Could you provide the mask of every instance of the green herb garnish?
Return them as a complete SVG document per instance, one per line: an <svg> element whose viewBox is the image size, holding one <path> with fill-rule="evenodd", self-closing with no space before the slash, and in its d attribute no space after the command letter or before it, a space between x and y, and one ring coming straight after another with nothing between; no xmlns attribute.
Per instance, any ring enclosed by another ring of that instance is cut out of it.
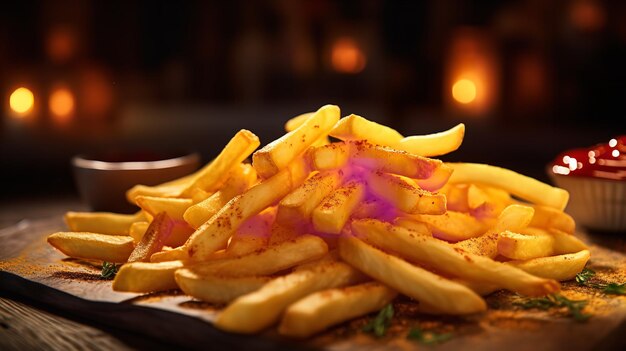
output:
<svg viewBox="0 0 626 351"><path fill-rule="evenodd" d="M626 283L620 284L616 283L596 282L592 281L594 276L595 276L596 272L588 268L586 268L575 276L575 281L579 284L577 285L585 286L601 290L604 294L622 295L626 295Z"/></svg>
<svg viewBox="0 0 626 351"><path fill-rule="evenodd" d="M108 262L104 261L102 266L101 277L105 279L113 279L115 276L118 270L118 266L117 266L113 263Z"/></svg>
<svg viewBox="0 0 626 351"><path fill-rule="evenodd" d="M391 324L391 321L394 315L394 309L392 304L388 304L380 310L377 316L361 329L365 332L372 333L377 337L381 337L385 335L387 331Z"/></svg>
<svg viewBox="0 0 626 351"><path fill-rule="evenodd" d="M536 309L547 310L551 308L567 308L568 314L570 316L577 322L583 322L589 319L593 315L581 312L588 303L588 300L571 300L559 294L553 294L544 297L518 302L514 302L513 304L524 309Z"/></svg>
<svg viewBox="0 0 626 351"><path fill-rule="evenodd" d="M445 342L449 340L453 337L453 333L438 333L430 331L423 331L420 327L415 327L410 330L407 336L407 339L414 340L419 342L425 345L432 345L439 344Z"/></svg>

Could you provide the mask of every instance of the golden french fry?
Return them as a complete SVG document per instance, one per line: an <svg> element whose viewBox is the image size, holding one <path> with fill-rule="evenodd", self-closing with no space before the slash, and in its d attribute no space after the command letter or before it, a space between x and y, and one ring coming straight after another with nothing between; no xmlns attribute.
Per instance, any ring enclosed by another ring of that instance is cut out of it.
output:
<svg viewBox="0 0 626 351"><path fill-rule="evenodd" d="M411 261L435 267L441 272L472 281L477 281L490 284L526 295L538 296L556 292L560 288L558 283L551 280L539 278L522 271L485 257L476 255L459 250L444 242L425 235L415 235L414 231L375 220L361 220L352 222L353 233L367 242L386 251L396 253L400 256ZM436 308L440 305L432 305Z"/></svg>
<svg viewBox="0 0 626 351"><path fill-rule="evenodd" d="M405 137L398 141L398 143L392 146L400 150L406 151L416 155L431 157L445 155L458 149L463 142L465 131L465 127L463 123L461 123L456 126L448 130L442 132L425 135L409 136Z"/></svg>
<svg viewBox="0 0 626 351"><path fill-rule="evenodd" d="M534 258L549 256L553 251L554 238L550 235L527 235L516 233L509 231L503 231L499 236L497 246L499 254L508 258L518 260L526 260Z"/></svg>
<svg viewBox="0 0 626 351"><path fill-rule="evenodd" d="M475 183L484 184L505 190L510 193L522 199L538 204L555 208L559 210L563 210L567 204L569 198L569 194L566 190L550 186L535 179L515 172L507 169L485 164L469 163L446 163L455 170L449 180L452 183Z"/></svg>
<svg viewBox="0 0 626 351"><path fill-rule="evenodd" d="M179 261L177 260L183 261L188 259L186 250L182 247L176 247L178 248L169 249L154 253L150 258L150 262L154 262Z"/></svg>
<svg viewBox="0 0 626 351"><path fill-rule="evenodd" d="M532 219L535 210L529 206L513 204L508 206L502 211L493 227L487 230L487 232L481 236L457 242L453 245L455 247L477 255L493 258L497 256L498 252L497 244L500 233L506 230L517 232L528 226Z"/></svg>
<svg viewBox="0 0 626 351"><path fill-rule="evenodd" d="M412 180L408 178L378 171L376 172L367 172L366 177L369 190L378 197L392 204L400 210L412 214L442 214L446 212L446 200L445 195L432 193L428 191L418 188Z"/></svg>
<svg viewBox="0 0 626 351"><path fill-rule="evenodd" d="M302 228L289 225L282 224L276 220L271 226L270 231L268 244L272 245L284 242L284 241L291 240L297 237L301 234Z"/></svg>
<svg viewBox="0 0 626 351"><path fill-rule="evenodd" d="M551 229L547 230L539 228L528 227L520 230L520 233L532 236L548 236L552 243L550 252L545 256L566 254L579 252L588 249L588 246L582 241L573 235L556 229Z"/></svg>
<svg viewBox="0 0 626 351"><path fill-rule="evenodd" d="M352 114L352 115L342 118L329 133L329 135L341 140L368 140L370 143L387 146L394 146L404 137L395 130L391 128L368 120L357 115Z"/></svg>
<svg viewBox="0 0 626 351"><path fill-rule="evenodd" d="M91 232L114 235L128 235L131 225L136 222L144 220L144 214L140 211L134 214L122 214L103 212L66 212L64 219L70 231L79 232Z"/></svg>
<svg viewBox="0 0 626 351"><path fill-rule="evenodd" d="M366 197L355 209L352 214L352 218L356 219L369 218L383 218L391 220L398 217L398 211L392 206L380 199L374 198L368 198Z"/></svg>
<svg viewBox="0 0 626 351"><path fill-rule="evenodd" d="M272 279L269 277L260 276L232 277L218 276L200 273L192 268L185 268L176 270L175 277L176 283L184 293L207 302L214 303L228 303L241 296L257 290Z"/></svg>
<svg viewBox="0 0 626 351"><path fill-rule="evenodd" d="M260 177L266 179L276 174L287 167L293 160L301 154L318 139L327 133L339 119L340 114L339 107L332 105L325 105L318 110L301 125L292 131L270 143L253 154L253 165Z"/></svg>
<svg viewBox="0 0 626 351"><path fill-rule="evenodd" d="M166 239L164 244L168 246L177 247L184 244L186 241L194 231L186 222L180 221L172 221L172 228L171 233ZM132 224L130 229L129 234L133 239L136 244L140 242L146 231L150 223L148 222L137 222Z"/></svg>
<svg viewBox="0 0 626 351"><path fill-rule="evenodd" d="M72 257L86 259L93 259L116 263L126 262L134 248L133 243L133 239L129 236L116 236L103 234L84 232L57 232L47 237L47 242L66 255Z"/></svg>
<svg viewBox="0 0 626 351"><path fill-rule="evenodd" d="M195 188L191 190L191 192L190 196L193 205L205 200L212 195L213 195L213 192L209 192L199 188Z"/></svg>
<svg viewBox="0 0 626 351"><path fill-rule="evenodd" d="M147 262L137 262L124 264L117 273L114 279L112 286L113 290L119 291L145 293L176 289L178 288L174 277L175 271L183 267L183 263L180 261L164 262L155 263Z"/></svg>
<svg viewBox="0 0 626 351"><path fill-rule="evenodd" d="M270 178L265 180L229 201L219 212L198 228L185 244L187 248L190 259L197 261L208 259L213 252L225 247L230 236L244 221L268 207L276 203L286 195L302 183L308 174L309 170L304 160L300 157L288 167Z"/></svg>
<svg viewBox="0 0 626 351"><path fill-rule="evenodd" d="M575 230L575 221L570 215L560 210L546 206L538 205L533 205L535 212L533 219L530 224L530 226L550 229L555 229L572 234Z"/></svg>
<svg viewBox="0 0 626 351"><path fill-rule="evenodd" d="M146 230L139 243L135 247L133 251L128 258L128 262L144 262L149 261L153 253L160 251L171 234L173 226L173 222L165 212L159 212L154 218Z"/></svg>
<svg viewBox="0 0 626 351"><path fill-rule="evenodd" d="M410 230L414 233L420 235L432 236L432 233L428 225L422 222L418 221L411 217L398 217L393 221L394 225L402 227ZM361 218L364 219L371 219L369 218Z"/></svg>
<svg viewBox="0 0 626 351"><path fill-rule="evenodd" d="M467 184L447 184L438 191L446 196L446 206L448 211L467 212L471 211L468 205L468 200L467 196L468 186Z"/></svg>
<svg viewBox="0 0 626 351"><path fill-rule="evenodd" d="M364 140L349 142L354 152L351 160L354 164L376 171L395 174L405 176L411 178L423 179L430 178L438 168L444 166L440 160L431 159L401 151L389 147L378 145L374 145Z"/></svg>
<svg viewBox="0 0 626 351"><path fill-rule="evenodd" d="M454 211L448 211L440 215L412 215L409 217L427 224L431 231L433 236L448 241L455 242L481 236L487 229L485 223L468 214Z"/></svg>
<svg viewBox="0 0 626 351"><path fill-rule="evenodd" d="M165 212L173 220L184 220L183 215L188 208L192 205L192 199L178 198L152 197L148 196L137 196L135 199L138 206L148 213L154 216L161 212Z"/></svg>
<svg viewBox="0 0 626 351"><path fill-rule="evenodd" d="M278 205L277 221L283 224L297 225L310 220L313 211L322 201L326 197L339 186L343 178L346 174L341 170L319 173L315 173L311 176L302 184L282 199Z"/></svg>
<svg viewBox="0 0 626 351"><path fill-rule="evenodd" d="M230 171L235 168L251 155L254 150L261 144L257 136L248 130L242 129L233 137L216 158L201 170L192 184L183 191L182 195L190 196L194 188L199 188L211 192L218 189L230 175Z"/></svg>
<svg viewBox="0 0 626 351"><path fill-rule="evenodd" d="M290 132L294 130L303 124L311 117L314 115L314 112L308 112L310 113L305 113L292 118L286 122L284 127L286 132ZM319 146L329 144L330 142L326 136L322 136L315 141L311 146Z"/></svg>
<svg viewBox="0 0 626 351"><path fill-rule="evenodd" d="M304 235L291 240L268 246L245 256L220 259L200 263L193 267L201 273L217 275L236 276L247 276L270 275L309 260L313 260L321 257L328 252L328 248L325 242L321 239L315 236L309 235Z"/></svg>
<svg viewBox="0 0 626 351"><path fill-rule="evenodd" d="M472 215L476 217L483 218L487 217L494 218L498 217L501 212L509 205L513 203L508 193L499 189L487 187L480 187L474 184L470 184L467 188L467 194L468 206Z"/></svg>
<svg viewBox="0 0 626 351"><path fill-rule="evenodd" d="M306 338L337 324L379 310L392 301L397 296L397 292L377 282L371 282L353 286L325 290L313 293L290 305L286 310L278 329L280 334L292 337Z"/></svg>
<svg viewBox="0 0 626 351"><path fill-rule="evenodd" d="M181 196L185 189L191 185L203 170L204 168L191 174L156 186L136 185L126 192L126 197L129 202L134 204L137 196L167 197L177 197Z"/></svg>
<svg viewBox="0 0 626 351"><path fill-rule="evenodd" d="M507 264L518 268L536 276L551 279L562 281L573 279L576 275L583 270L590 257L590 253L587 249L580 252L555 256L536 258L524 261L510 261L505 264Z"/></svg>
<svg viewBox="0 0 626 351"><path fill-rule="evenodd" d="M307 269L302 269L272 280L256 291L238 298L234 301L221 312L215 322L216 327L223 330L240 333L253 333L258 332L276 323L286 308L294 302L311 293L321 290L349 285L363 281L365 277L359 272L345 263L337 262L331 262Z"/></svg>
<svg viewBox="0 0 626 351"><path fill-rule="evenodd" d="M460 284L451 281L419 267L410 264L403 260L383 252L353 237L341 237L339 241L339 251L342 259L371 277L408 296L433 306L437 306L443 313L452 314L469 314L484 311L487 307L485 301L468 288Z"/></svg>
<svg viewBox="0 0 626 351"><path fill-rule="evenodd" d="M133 223L130 227L129 232L129 236L131 236L132 237L135 244L140 243L141 239L145 233L150 223L146 221L141 221Z"/></svg>
<svg viewBox="0 0 626 351"><path fill-rule="evenodd" d="M270 235L270 229L276 216L276 207L271 207L245 221L234 233L229 242L226 250L226 254L232 257L245 255L251 253L264 247L268 244Z"/></svg>
<svg viewBox="0 0 626 351"><path fill-rule="evenodd" d="M231 170L230 175L222 187L210 196L188 208L183 215L185 221L194 228L198 228L207 221L214 215L229 201L234 197L242 193L251 187L257 181L256 172L252 166L248 164L241 164Z"/></svg>
<svg viewBox="0 0 626 351"><path fill-rule="evenodd" d="M309 163L311 164L312 168L320 171L337 169L342 167L347 164L351 154L351 149L350 144L343 142L335 142L337 143L332 143L322 146L312 147L307 151L305 156Z"/></svg>
<svg viewBox="0 0 626 351"><path fill-rule="evenodd" d="M339 234L350 217L351 214L357 206L363 199L365 195L365 186L360 182L354 181L350 181L336 190L322 201L313 211L312 216L312 222L315 229L320 232L332 234Z"/></svg>
<svg viewBox="0 0 626 351"><path fill-rule="evenodd" d="M435 170L432 176L428 178L424 179L416 179L415 182L420 188L428 191L435 192L441 189L448 181L453 171L453 169L447 165L443 164Z"/></svg>

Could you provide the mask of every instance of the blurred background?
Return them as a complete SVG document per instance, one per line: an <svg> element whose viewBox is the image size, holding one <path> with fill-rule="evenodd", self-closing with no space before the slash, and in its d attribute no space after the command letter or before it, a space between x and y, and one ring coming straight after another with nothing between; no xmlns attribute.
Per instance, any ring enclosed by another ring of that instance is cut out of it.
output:
<svg viewBox="0 0 626 351"><path fill-rule="evenodd" d="M545 165L564 149L603 142L626 131L626 2L606 0L418 1L332 1L328 0L224 1L183 1L85 0L34 1L20 0L0 3L0 174L2 199L9 200L22 196L74 193L70 159L75 154L105 150L197 150L206 162L216 155L237 130L247 128L258 134L264 144L281 135L286 119L329 103L340 105L343 115L354 113L393 127L407 135L437 132L462 122L467 124L466 140L459 151L443 159L495 163L547 181Z"/></svg>

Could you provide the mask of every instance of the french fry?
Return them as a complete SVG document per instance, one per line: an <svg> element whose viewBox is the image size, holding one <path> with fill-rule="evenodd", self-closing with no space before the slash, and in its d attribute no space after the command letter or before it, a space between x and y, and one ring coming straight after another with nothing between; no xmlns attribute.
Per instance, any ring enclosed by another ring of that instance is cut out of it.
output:
<svg viewBox="0 0 626 351"><path fill-rule="evenodd" d="M539 228L528 227L520 230L520 233L532 236L548 236L551 240L550 252L544 256L574 253L588 249L588 246L582 241L573 235L564 232L556 229L551 229L547 230Z"/></svg>
<svg viewBox="0 0 626 351"><path fill-rule="evenodd" d="M422 222L418 221L411 217L398 217L393 221L394 225L402 227L410 230L414 233L420 235L432 236L432 233L428 225ZM362 218L365 219L371 219L369 218Z"/></svg>
<svg viewBox="0 0 626 351"><path fill-rule="evenodd" d="M199 188L209 192L217 190L229 176L231 171L249 157L252 153L260 144L258 137L248 130L242 129L233 137L216 158L201 170L192 184L185 189L181 195L189 197L194 188Z"/></svg>
<svg viewBox="0 0 626 351"><path fill-rule="evenodd" d="M176 270L175 277L176 283L184 293L207 302L214 303L228 303L241 296L257 290L271 280L271 277L259 276L229 277L204 274L198 272L192 268L185 268Z"/></svg>
<svg viewBox="0 0 626 351"><path fill-rule="evenodd" d="M244 221L268 207L276 203L303 182L309 171L307 166L303 159L299 158L292 163L289 167L251 188L229 201L218 213L197 229L185 244L187 248L190 259L197 261L208 259L213 252L225 247L230 236Z"/></svg>
<svg viewBox="0 0 626 351"><path fill-rule="evenodd" d="M427 224L431 231L433 236L447 241L456 242L480 236L487 230L486 224L483 222L468 214L454 211L448 211L440 215L412 215L409 217Z"/></svg>
<svg viewBox="0 0 626 351"><path fill-rule="evenodd" d="M167 182L154 186L136 185L126 192L126 197L129 202L134 204L137 196L167 197L180 197L186 188L189 187L204 169L204 168L189 175Z"/></svg>
<svg viewBox="0 0 626 351"><path fill-rule="evenodd" d="M226 250L227 255L232 257L245 255L261 249L269 243L270 229L276 216L276 207L271 207L245 221L235 232L231 238Z"/></svg>
<svg viewBox="0 0 626 351"><path fill-rule="evenodd" d="M280 334L291 337L306 338L337 324L381 309L395 298L397 292L377 282L371 282L353 286L325 290L313 293L290 305L286 310L278 329Z"/></svg>
<svg viewBox="0 0 626 351"><path fill-rule="evenodd" d="M91 232L114 235L128 235L131 225L136 222L144 220L144 214L140 211L134 214L120 214L104 212L70 212L72 211L66 213L64 219L70 231L79 232Z"/></svg>
<svg viewBox="0 0 626 351"><path fill-rule="evenodd" d="M47 237L47 242L69 257L100 260L109 262L118 263L126 262L134 248L133 239L129 236L116 236L103 234L84 232L57 232Z"/></svg>
<svg viewBox="0 0 626 351"><path fill-rule="evenodd" d="M148 213L154 216L161 212L165 212L173 220L184 220L183 215L188 208L192 205L192 199L176 198L155 197L145 196L137 196L135 199L138 206Z"/></svg>
<svg viewBox="0 0 626 351"><path fill-rule="evenodd" d="M130 227L129 232L129 236L131 236L132 237L135 244L140 243L141 239L145 233L150 223L146 221L141 221L133 223Z"/></svg>
<svg viewBox="0 0 626 351"><path fill-rule="evenodd" d="M447 165L443 164L435 170L432 176L428 178L424 179L416 179L415 182L420 188L428 191L435 192L441 189L448 181L451 176L453 169Z"/></svg>
<svg viewBox="0 0 626 351"><path fill-rule="evenodd" d="M529 226L551 229L555 229L572 234L575 230L575 221L570 215L562 211L547 206L537 205L533 205L535 213Z"/></svg>
<svg viewBox="0 0 626 351"><path fill-rule="evenodd" d="M372 197L368 198L366 197L355 209L352 214L352 218L356 219L369 218L375 218L391 220L398 217L398 211L392 206L380 199Z"/></svg>
<svg viewBox="0 0 626 351"><path fill-rule="evenodd" d="M161 212L156 215L146 230L139 243L135 247L128 259L128 262L144 262L149 261L151 256L156 252L161 251L166 241L171 234L173 226L173 222L165 212Z"/></svg>
<svg viewBox="0 0 626 351"><path fill-rule="evenodd" d="M335 143L331 143L323 146L311 147L306 153L305 157L311 165L313 169L321 171L328 170L334 170L342 167L347 164L351 154L351 148L350 144L343 142L337 142Z"/></svg>
<svg viewBox="0 0 626 351"><path fill-rule="evenodd" d="M478 183L502 189L518 197L533 203L552 207L559 210L563 210L567 204L569 197L569 193L565 190L548 185L537 180L523 175L510 170L490 165L473 163L446 163L455 170L449 180L452 183Z"/></svg>
<svg viewBox="0 0 626 351"><path fill-rule="evenodd" d="M345 174L340 170L319 173L315 173L306 180L298 187L281 200L278 207L277 221L284 224L298 225L311 219L311 215L313 211L322 201L326 197L339 186Z"/></svg>
<svg viewBox="0 0 626 351"><path fill-rule="evenodd" d="M312 216L312 222L315 230L325 233L334 234L339 234L350 217L351 214L357 206L363 199L365 195L365 185L359 182L353 181L349 182L337 189L330 195L323 200L313 211Z"/></svg>
<svg viewBox="0 0 626 351"><path fill-rule="evenodd" d="M526 260L534 258L549 256L553 251L554 238L549 235L527 235L516 233L509 231L503 231L499 236L497 245L498 253L507 258L518 260Z"/></svg>
<svg viewBox="0 0 626 351"><path fill-rule="evenodd" d="M555 256L536 258L524 261L510 261L505 264L518 268L536 276L561 281L573 279L576 275L583 270L590 257L590 253L587 249L580 252Z"/></svg>
<svg viewBox="0 0 626 351"><path fill-rule="evenodd" d="M188 259L187 253L184 247L178 247L172 249L155 252L150 258L150 262L157 262L176 261L178 260L183 261Z"/></svg>
<svg viewBox="0 0 626 351"><path fill-rule="evenodd" d="M242 193L251 187L257 181L256 172L250 164L240 164L232 169L228 178L222 187L214 193L205 199L189 207L185 212L183 216L184 220L193 228L197 228L206 222L214 215L229 201L234 197Z"/></svg>
<svg viewBox="0 0 626 351"><path fill-rule="evenodd" d="M400 150L406 151L416 155L429 157L445 155L458 149L463 142L465 131L465 127L463 123L461 123L456 126L448 130L442 132L425 135L413 136L407 136L398 141L398 143L392 146Z"/></svg>
<svg viewBox="0 0 626 351"><path fill-rule="evenodd" d="M294 239L273 245L268 246L245 256L221 259L204 262L200 264L194 265L194 269L201 273L230 276L251 276L270 275L280 271L310 260L320 258L328 252L328 248L325 242L321 239L315 236L309 235L304 235Z"/></svg>
<svg viewBox="0 0 626 351"><path fill-rule="evenodd" d="M253 158L253 165L260 177L266 179L276 174L287 167L293 160L301 154L318 139L326 134L335 124L339 119L340 112L338 107L333 105L325 105L317 111L302 124L297 128L272 142L254 153Z"/></svg>
<svg viewBox="0 0 626 351"><path fill-rule="evenodd" d="M388 147L370 144L369 142L362 140L349 142L354 152L351 161L355 164L367 168L371 170L400 175L412 178L423 179L430 178L439 167L444 166L440 160L431 159L415 155Z"/></svg>
<svg viewBox="0 0 626 351"><path fill-rule="evenodd" d="M404 137L395 130L391 128L368 120L360 116L352 114L352 115L342 118L329 133L329 135L341 140L367 140L371 143L386 146L394 146Z"/></svg>
<svg viewBox="0 0 626 351"><path fill-rule="evenodd" d="M294 130L306 122L310 117L314 115L314 112L308 112L310 113L305 113L292 118L286 122L284 127L286 132L290 132ZM330 143L327 136L322 136L315 141L311 146L320 146L325 145Z"/></svg>
<svg viewBox="0 0 626 351"><path fill-rule="evenodd" d="M441 272L472 281L477 281L495 285L500 288L505 288L528 296L540 296L558 291L560 287L557 282L546 279L538 278L523 271L503 264L486 257L476 255L459 250L444 242L424 235L415 235L414 231L375 220L361 220L352 222L353 233L367 242L388 252L397 253L400 257L436 268Z"/></svg>
<svg viewBox="0 0 626 351"><path fill-rule="evenodd" d="M508 206L502 211L493 227L489 229L486 233L481 236L457 242L453 245L455 247L477 255L493 258L497 256L498 252L497 244L500 233L506 230L517 232L528 226L532 219L534 212L534 208L527 206L514 204Z"/></svg>
<svg viewBox="0 0 626 351"><path fill-rule="evenodd" d="M112 286L113 290L119 291L145 293L177 289L178 287L174 278L175 271L183 267L183 263L180 261L165 262L154 263L148 262L137 262L124 264L119 270L114 278Z"/></svg>
<svg viewBox="0 0 626 351"><path fill-rule="evenodd" d="M240 333L253 333L258 332L278 322L284 310L292 303L311 293L321 290L349 285L363 281L365 277L359 272L345 263L337 262L331 262L307 269L298 270L286 275L272 280L256 291L238 298L234 301L221 312L215 322L216 326L223 330Z"/></svg>
<svg viewBox="0 0 626 351"><path fill-rule="evenodd" d="M300 229L288 224L286 225L281 223L277 221L273 221L275 222L271 225L268 244L272 245L284 242L288 240L294 239L300 235Z"/></svg>
<svg viewBox="0 0 626 351"><path fill-rule="evenodd" d="M480 312L486 310L486 303L482 298L464 286L441 277L424 269L410 264L405 261L377 249L353 237L341 237L339 241L339 251L342 259L371 277L406 295L415 299L437 307L445 314L468 314Z"/></svg>
<svg viewBox="0 0 626 351"><path fill-rule="evenodd" d="M446 199L444 195L440 194L431 193L425 190L418 188L412 180L408 178L378 171L366 173L367 183L370 191L378 197L392 204L400 210L412 214L442 214L446 212Z"/></svg>
<svg viewBox="0 0 626 351"><path fill-rule="evenodd" d="M448 211L469 212L470 210L468 203L467 193L468 189L468 184L447 184L438 191L446 196L446 206Z"/></svg>

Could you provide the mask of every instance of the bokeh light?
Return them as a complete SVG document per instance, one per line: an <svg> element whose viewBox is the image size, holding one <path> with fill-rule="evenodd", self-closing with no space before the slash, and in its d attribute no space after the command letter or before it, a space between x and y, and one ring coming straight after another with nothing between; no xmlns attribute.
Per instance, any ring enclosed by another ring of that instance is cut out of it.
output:
<svg viewBox="0 0 626 351"><path fill-rule="evenodd" d="M66 88L56 88L51 94L49 100L49 108L52 115L55 120L59 122L64 122L68 120L72 115L74 111L75 103L74 96L70 90Z"/></svg>
<svg viewBox="0 0 626 351"><path fill-rule="evenodd" d="M332 48L332 55L331 60L333 69L338 72L343 73L355 74L360 72L366 67L366 57L362 50L354 39L347 37L336 40Z"/></svg>
<svg viewBox="0 0 626 351"><path fill-rule="evenodd" d="M24 115L32 109L34 105L34 94L28 89L24 87L20 87L14 91L10 96L9 101L10 108L16 113L20 116Z"/></svg>
<svg viewBox="0 0 626 351"><path fill-rule="evenodd" d="M452 95L454 99L460 103L465 104L470 103L476 99L477 93L476 84L472 81L468 79L460 79L453 84L452 91Z"/></svg>

